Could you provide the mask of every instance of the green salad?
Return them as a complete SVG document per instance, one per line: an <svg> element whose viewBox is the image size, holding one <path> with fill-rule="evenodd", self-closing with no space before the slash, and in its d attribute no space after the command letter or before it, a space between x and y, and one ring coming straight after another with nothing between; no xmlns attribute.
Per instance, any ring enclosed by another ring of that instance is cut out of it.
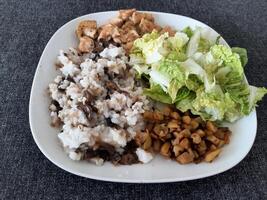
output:
<svg viewBox="0 0 267 200"><path fill-rule="evenodd" d="M197 27L194 31L189 27L181 31L177 31L175 35L171 37L167 33L161 34L155 31L149 34L145 34L142 38L135 40L130 56L130 61L138 73L139 78L143 77L149 81L150 88L144 88L144 94L157 101L169 104L175 104L176 107L183 112L189 110L196 115L200 115L204 120L219 121L227 121L232 122L249 113L253 110L257 103L267 92L267 88L259 88L249 85L246 80L244 74L244 67L248 62L246 49L236 47L232 48L225 45L219 44L220 37L212 37L207 29Z"/></svg>

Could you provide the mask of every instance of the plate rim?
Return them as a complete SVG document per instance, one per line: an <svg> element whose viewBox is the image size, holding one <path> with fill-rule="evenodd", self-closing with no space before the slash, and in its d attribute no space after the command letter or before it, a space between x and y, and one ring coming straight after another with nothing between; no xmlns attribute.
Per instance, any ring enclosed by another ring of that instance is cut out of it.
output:
<svg viewBox="0 0 267 200"><path fill-rule="evenodd" d="M58 167L72 174L85 178L109 182L128 183L160 183L177 182L181 182L193 180L206 178L212 176L220 174L229 170L234 167L242 161L248 154L254 144L257 133L257 125L258 125L256 109L250 113L255 113L255 128L253 140L250 145L247 149L244 155L230 165L230 167L227 167L218 171L213 172L209 173L196 175L192 176L188 176L185 178L176 178L178 177L170 178L144 179L128 179L130 178L125 179L121 177L119 178L112 178L96 176L91 174L89 176L88 174L75 171L72 171L60 164L55 160L51 158L41 146L38 139L36 134L34 134L34 131L32 119L32 106L33 90L35 86L36 82L36 78L41 65L41 61L43 60L44 52L47 50L48 46L51 42L52 38L59 32L74 21L84 18L90 15L103 15L118 12L118 10L109 10L111 11L106 11L90 13L77 17L67 22L58 28L50 38L46 44L39 59L37 66L35 70L34 77L32 83L29 102L29 121L31 133L35 142L39 149L44 155L47 159ZM209 27L217 33L219 33L209 25L196 19L186 16L178 14L163 12L137 10L143 12L154 14L161 14L173 16L177 16L187 18L191 20L197 21L197 22ZM227 45L229 44L223 39Z"/></svg>

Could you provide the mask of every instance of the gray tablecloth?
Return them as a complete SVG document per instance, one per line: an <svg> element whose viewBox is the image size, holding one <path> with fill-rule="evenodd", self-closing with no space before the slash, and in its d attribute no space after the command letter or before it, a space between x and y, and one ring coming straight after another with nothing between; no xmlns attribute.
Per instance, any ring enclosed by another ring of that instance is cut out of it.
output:
<svg viewBox="0 0 267 200"><path fill-rule="evenodd" d="M79 16L93 12L134 7L141 10L150 10L174 13L192 17L206 23L217 30L233 46L239 46L247 48L249 57L249 63L246 68L247 78L251 84L267 87L267 0L241 1L224 0L204 1L183 1L161 0L148 1L134 0L104 1L68 0L64 1L58 0L27 0L23 1L11 0L0 0L0 146L0 199L146 199L267 199L266 167L267 137L267 97L257 110L258 120L258 128L256 140L251 151L245 159L231 170L218 175L200 180L179 183L157 184L125 184L104 182L87 179L70 174L60 169L50 162L39 150L33 140L29 126L28 115L28 105L31 86L35 70L42 51L52 34L61 26L70 20ZM239 133L241 140L243 133Z"/></svg>

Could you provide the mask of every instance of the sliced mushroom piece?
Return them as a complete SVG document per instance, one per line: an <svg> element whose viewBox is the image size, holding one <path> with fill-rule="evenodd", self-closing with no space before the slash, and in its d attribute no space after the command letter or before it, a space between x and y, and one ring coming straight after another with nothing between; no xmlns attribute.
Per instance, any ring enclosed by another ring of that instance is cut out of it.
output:
<svg viewBox="0 0 267 200"><path fill-rule="evenodd" d="M208 135L206 139L211 142L215 145L217 146L220 142L220 139L219 139L213 135L210 135L209 137Z"/></svg>
<svg viewBox="0 0 267 200"><path fill-rule="evenodd" d="M173 146L173 151L175 155L175 157L179 156L184 150L184 148L178 145L174 145L176 146Z"/></svg>
<svg viewBox="0 0 267 200"><path fill-rule="evenodd" d="M190 140L189 142L188 138L185 138L181 140L179 144L182 148L189 149L190 145Z"/></svg>
<svg viewBox="0 0 267 200"><path fill-rule="evenodd" d="M213 133L215 133L217 131L217 127L215 126L213 122L209 121L208 121L206 125L207 129Z"/></svg>
<svg viewBox="0 0 267 200"><path fill-rule="evenodd" d="M135 9L122 9L124 10L119 10L119 18L123 19L124 20L130 19L128 18L137 10Z"/></svg>
<svg viewBox="0 0 267 200"><path fill-rule="evenodd" d="M170 151L171 144L168 142L167 142L163 144L160 150L160 154L167 157L170 157L171 154Z"/></svg>
<svg viewBox="0 0 267 200"><path fill-rule="evenodd" d="M220 154L221 150L222 149L217 149L215 150L210 152L205 155L205 161L207 162L211 162Z"/></svg>
<svg viewBox="0 0 267 200"><path fill-rule="evenodd" d="M193 141L193 143L198 144L201 142L201 138L199 134L195 133L193 133L192 132L191 137Z"/></svg>
<svg viewBox="0 0 267 200"><path fill-rule="evenodd" d="M80 22L76 31L76 33L79 39L80 38L83 36L87 36L93 38L95 38L97 34L97 25L96 21L92 20L87 20Z"/></svg>
<svg viewBox="0 0 267 200"><path fill-rule="evenodd" d="M89 38L91 37L84 36L80 38L80 44L79 42L78 50L84 53L91 53L93 51L94 47L94 43L93 39Z"/></svg>
<svg viewBox="0 0 267 200"><path fill-rule="evenodd" d="M180 164L184 164L191 163L193 161L194 157L193 155L188 153L189 152L185 152L183 153L176 158L176 159Z"/></svg>
<svg viewBox="0 0 267 200"><path fill-rule="evenodd" d="M159 152L161 148L161 141L159 140L154 140L153 143L153 149L155 152Z"/></svg>

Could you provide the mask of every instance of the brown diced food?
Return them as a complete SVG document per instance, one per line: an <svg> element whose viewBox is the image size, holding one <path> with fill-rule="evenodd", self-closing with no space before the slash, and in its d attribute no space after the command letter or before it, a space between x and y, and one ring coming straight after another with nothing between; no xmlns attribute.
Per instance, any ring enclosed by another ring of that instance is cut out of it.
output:
<svg viewBox="0 0 267 200"><path fill-rule="evenodd" d="M150 113L143 114L145 118L153 118L150 123L154 125L153 130L150 134L153 139L156 143L152 142L152 145L155 152L159 151L159 147L163 141L163 144L160 149L161 154L167 157L176 158L177 161L183 164L194 162L194 163L198 163L206 159L208 163L215 158L211 158L217 151L220 148L224 146L225 142L229 140L230 130L227 128L219 128L212 122L207 123L200 118L193 115L189 112L180 114L171 107L168 106L160 111L156 110ZM217 137L223 138L223 140ZM148 126L152 127L151 125Z"/></svg>
<svg viewBox="0 0 267 200"><path fill-rule="evenodd" d="M183 116L182 119L183 123L186 123L184 124L189 125L191 123L191 119L190 116Z"/></svg>
<svg viewBox="0 0 267 200"><path fill-rule="evenodd" d="M147 123L146 128L150 133L153 129L154 127L154 124L152 123Z"/></svg>
<svg viewBox="0 0 267 200"><path fill-rule="evenodd" d="M137 132L135 136L135 141L138 146L142 146L142 144L143 144L145 139L144 134L143 132Z"/></svg>
<svg viewBox="0 0 267 200"><path fill-rule="evenodd" d="M171 133L176 132L180 132L181 131L181 127L179 126L176 128L169 128L169 132Z"/></svg>
<svg viewBox="0 0 267 200"><path fill-rule="evenodd" d="M229 144L230 140L230 133L225 133L224 138L224 140L225 144Z"/></svg>
<svg viewBox="0 0 267 200"><path fill-rule="evenodd" d="M157 135L161 138L163 138L167 136L168 134L168 130L161 130L159 134Z"/></svg>
<svg viewBox="0 0 267 200"><path fill-rule="evenodd" d="M190 148L188 148L187 151L191 157L192 156L194 159L195 157L195 155L192 149Z"/></svg>
<svg viewBox="0 0 267 200"><path fill-rule="evenodd" d="M169 142L165 142L162 146L160 150L160 154L167 157L170 157L171 154L170 151L171 144Z"/></svg>
<svg viewBox="0 0 267 200"><path fill-rule="evenodd" d="M163 137L168 134L168 128L164 125L166 124L156 124L153 129L154 133L158 135Z"/></svg>
<svg viewBox="0 0 267 200"><path fill-rule="evenodd" d="M172 145L178 145L180 142L184 137L183 135L177 132L175 132L176 134L175 139L172 140Z"/></svg>
<svg viewBox="0 0 267 200"><path fill-rule="evenodd" d="M158 28L154 23L146 19L142 18L141 23L140 21L139 27L142 33L149 33L153 31L154 29L157 30Z"/></svg>
<svg viewBox="0 0 267 200"><path fill-rule="evenodd" d="M172 145L179 145L181 138L177 137L171 141Z"/></svg>
<svg viewBox="0 0 267 200"><path fill-rule="evenodd" d="M219 149L220 148L223 147L225 143L223 140L220 140L219 144L217 145Z"/></svg>
<svg viewBox="0 0 267 200"><path fill-rule="evenodd" d="M165 118L164 117L163 114L158 111L155 111L153 114L153 116L154 120L161 121Z"/></svg>
<svg viewBox="0 0 267 200"><path fill-rule="evenodd" d="M202 117L197 117L193 119L198 122L200 124L204 121L200 118Z"/></svg>
<svg viewBox="0 0 267 200"><path fill-rule="evenodd" d="M123 42L123 44L127 43L127 31L120 29L119 30L120 36L116 37L117 39L118 37L122 44Z"/></svg>
<svg viewBox="0 0 267 200"><path fill-rule="evenodd" d="M224 140L224 138L225 132L219 128L218 129L214 134L216 137L222 140Z"/></svg>
<svg viewBox="0 0 267 200"><path fill-rule="evenodd" d="M209 147L209 151L212 151L217 149L217 147L213 144Z"/></svg>
<svg viewBox="0 0 267 200"><path fill-rule="evenodd" d="M113 41L119 44L123 43L122 42L121 37L119 36L117 37L113 37ZM127 49L126 48L126 47L123 46L123 48Z"/></svg>
<svg viewBox="0 0 267 200"><path fill-rule="evenodd" d="M207 149L207 146L205 142L205 141L202 140L199 144L198 146L197 144L197 150L201 156L202 154L203 156L203 152L204 154Z"/></svg>
<svg viewBox="0 0 267 200"><path fill-rule="evenodd" d="M124 10L119 10L119 18L124 19L122 20L126 20L129 19L130 15L131 17L132 15L136 10L137 9L122 9Z"/></svg>
<svg viewBox="0 0 267 200"><path fill-rule="evenodd" d="M121 28L124 32L125 30L125 34L126 33L131 30L135 30L136 29L134 23L131 21L126 21Z"/></svg>
<svg viewBox="0 0 267 200"><path fill-rule="evenodd" d="M204 137L206 134L203 130L199 129L195 132L201 137Z"/></svg>
<svg viewBox="0 0 267 200"><path fill-rule="evenodd" d="M93 39L89 38L91 37L84 36L80 38L80 42L78 47L79 51L87 53L91 53L93 51L94 47L94 43Z"/></svg>
<svg viewBox="0 0 267 200"><path fill-rule="evenodd" d="M214 134L211 130L206 129L204 130L206 135L209 136L210 136Z"/></svg>
<svg viewBox="0 0 267 200"><path fill-rule="evenodd" d="M186 124L182 124L182 128L190 130L193 130L191 125Z"/></svg>
<svg viewBox="0 0 267 200"><path fill-rule="evenodd" d="M156 134L152 132L150 134L153 139L159 139L159 136Z"/></svg>
<svg viewBox="0 0 267 200"><path fill-rule="evenodd" d="M168 123L167 127L171 129L178 129L179 127L178 122L174 120L173 120L169 122Z"/></svg>
<svg viewBox="0 0 267 200"><path fill-rule="evenodd" d="M138 38L139 38L139 35L136 30L129 30L126 35L126 42L132 42Z"/></svg>
<svg viewBox="0 0 267 200"><path fill-rule="evenodd" d="M183 153L176 158L177 161L181 164L185 164L193 162L194 158L194 157L187 152L185 152Z"/></svg>
<svg viewBox="0 0 267 200"><path fill-rule="evenodd" d="M220 139L219 139L213 135L210 135L209 137L208 135L206 139L211 142L215 145L218 145L220 143Z"/></svg>
<svg viewBox="0 0 267 200"><path fill-rule="evenodd" d="M189 129L185 129L183 130L179 133L183 135L183 137L190 137L191 133Z"/></svg>
<svg viewBox="0 0 267 200"><path fill-rule="evenodd" d="M110 23L115 26L120 27L123 25L123 19L122 19L118 17L112 19L111 18Z"/></svg>
<svg viewBox="0 0 267 200"><path fill-rule="evenodd" d="M178 112L171 112L170 116L172 117L170 118L177 119L175 120L180 119L180 116Z"/></svg>
<svg viewBox="0 0 267 200"><path fill-rule="evenodd" d="M174 145L173 147L173 151L175 155L175 157L179 156L184 150L184 148L178 145Z"/></svg>
<svg viewBox="0 0 267 200"><path fill-rule="evenodd" d="M161 147L161 143L163 143L159 140L154 140L153 143L153 150L156 152L160 152Z"/></svg>
<svg viewBox="0 0 267 200"><path fill-rule="evenodd" d="M209 120L206 124L207 129L212 132L215 133L217 131L217 127L215 126L213 122L210 121Z"/></svg>
<svg viewBox="0 0 267 200"><path fill-rule="evenodd" d="M111 33L112 38L115 38L120 36L120 33L118 27L114 26L113 30L112 31L112 35Z"/></svg>
<svg viewBox="0 0 267 200"><path fill-rule="evenodd" d="M175 31L169 26L165 26L161 31L160 33L162 34L167 32L169 35L170 36L174 36L175 35Z"/></svg>
<svg viewBox="0 0 267 200"><path fill-rule="evenodd" d="M102 26L100 30L99 37L98 35L98 40L110 41L109 40L111 39L113 32L113 31L115 27L115 26L111 24L107 24L107 25Z"/></svg>
<svg viewBox="0 0 267 200"><path fill-rule="evenodd" d="M145 111L143 115L144 119L149 120L153 120L154 118L154 113L149 111Z"/></svg>
<svg viewBox="0 0 267 200"><path fill-rule="evenodd" d="M190 140L189 142L188 138L185 138L181 140L179 144L182 148L189 149L190 144Z"/></svg>
<svg viewBox="0 0 267 200"><path fill-rule="evenodd" d="M138 12L134 12L132 15L131 19L134 24L139 24L141 22L142 18L145 18L145 14L143 13Z"/></svg>
<svg viewBox="0 0 267 200"><path fill-rule="evenodd" d="M162 130L162 125L160 124L155 124L155 125L153 129L153 130L155 134L159 135L161 130Z"/></svg>
<svg viewBox="0 0 267 200"><path fill-rule="evenodd" d="M162 114L165 116L169 116L171 113L171 108L169 106L165 106L162 110Z"/></svg>
<svg viewBox="0 0 267 200"><path fill-rule="evenodd" d="M133 46L133 42L129 42L127 43L122 45L123 47L126 51L126 53L129 53Z"/></svg>
<svg viewBox="0 0 267 200"><path fill-rule="evenodd" d="M145 17L145 19L149 20L150 21L154 22L154 18L152 14L148 13L144 13Z"/></svg>
<svg viewBox="0 0 267 200"><path fill-rule="evenodd" d="M195 159L199 158L199 153L198 155L197 151L193 150L194 158L197 158Z"/></svg>
<svg viewBox="0 0 267 200"><path fill-rule="evenodd" d="M145 140L142 147L143 147L144 150L148 150L151 146L152 145L152 141L151 137L147 131L146 137L145 135Z"/></svg>
<svg viewBox="0 0 267 200"><path fill-rule="evenodd" d="M193 141L193 143L198 144L201 142L201 138L199 134L195 133L193 133L192 132L191 137Z"/></svg>
<svg viewBox="0 0 267 200"><path fill-rule="evenodd" d="M95 20L87 20L80 22L76 31L77 37L80 38L84 36L89 36L87 37L95 38L97 34L97 24Z"/></svg>
<svg viewBox="0 0 267 200"><path fill-rule="evenodd" d="M199 127L199 123L195 120L194 119L190 121L192 122L190 124L192 129L194 130L198 128Z"/></svg>
<svg viewBox="0 0 267 200"><path fill-rule="evenodd" d="M217 149L215 150L210 152L205 155L205 161L207 162L211 162L220 154L221 150L222 149Z"/></svg>

